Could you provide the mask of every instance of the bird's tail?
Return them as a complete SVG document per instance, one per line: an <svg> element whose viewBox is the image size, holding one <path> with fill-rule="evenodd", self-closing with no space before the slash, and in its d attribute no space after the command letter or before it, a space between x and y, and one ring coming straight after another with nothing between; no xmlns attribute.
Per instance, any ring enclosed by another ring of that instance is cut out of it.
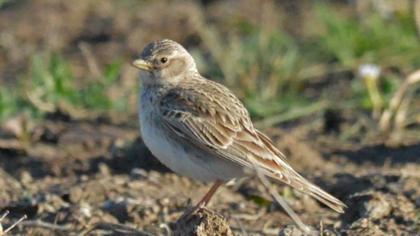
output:
<svg viewBox="0 0 420 236"><path fill-rule="evenodd" d="M340 213L344 213L344 210L347 206L341 201L323 190L317 186L311 183L294 170L291 166L287 164L285 156L275 147L270 139L261 132L257 131L258 136L263 143L266 151L271 154L266 156L272 155L271 158L256 158L252 159L254 166L258 170L262 170L264 174L278 181L285 183L294 188L313 197L327 206L336 211Z"/></svg>
<svg viewBox="0 0 420 236"><path fill-rule="evenodd" d="M335 197L323 190L319 187L311 183L307 180L302 177L300 178L303 178L304 186L305 186L303 191L316 199L332 209L339 213L344 213L344 209L348 207L341 201Z"/></svg>
<svg viewBox="0 0 420 236"><path fill-rule="evenodd" d="M313 197L327 206L332 209L339 213L344 213L344 209L348 207L341 201L314 184L313 184L299 174L293 170L290 171L286 178L274 178L280 180L285 183L294 188Z"/></svg>

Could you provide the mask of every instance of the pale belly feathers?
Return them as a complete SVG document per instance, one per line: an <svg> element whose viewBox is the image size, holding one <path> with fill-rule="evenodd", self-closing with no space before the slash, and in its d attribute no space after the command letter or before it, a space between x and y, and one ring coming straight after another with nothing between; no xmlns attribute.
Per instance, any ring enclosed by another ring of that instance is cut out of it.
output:
<svg viewBox="0 0 420 236"><path fill-rule="evenodd" d="M173 171L181 175L183 175L205 182L213 181L217 180L228 181L234 178L243 176L244 172L242 168L226 160L222 160L218 157L209 157L206 161L204 156L198 156L194 153L184 151L189 148L185 148L173 141L168 140L168 135L162 128L154 118L151 105L144 102L140 102L139 117L140 122L142 139L153 155L162 163Z"/></svg>

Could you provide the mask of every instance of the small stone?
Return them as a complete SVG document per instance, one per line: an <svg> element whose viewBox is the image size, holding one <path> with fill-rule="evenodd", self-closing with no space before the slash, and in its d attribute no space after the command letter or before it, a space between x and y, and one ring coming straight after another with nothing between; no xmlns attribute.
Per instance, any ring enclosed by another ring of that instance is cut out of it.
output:
<svg viewBox="0 0 420 236"><path fill-rule="evenodd" d="M78 187L75 187L70 190L70 200L72 203L76 203L80 201L81 200L83 196L83 192L82 188Z"/></svg>
<svg viewBox="0 0 420 236"><path fill-rule="evenodd" d="M31 175L28 171L23 171L20 175L20 179L22 183L26 185L34 181L33 180L33 179Z"/></svg>
<svg viewBox="0 0 420 236"><path fill-rule="evenodd" d="M108 166L104 163L101 163L98 165L99 171L101 174L101 175L106 176L110 176L111 171L110 170Z"/></svg>
<svg viewBox="0 0 420 236"><path fill-rule="evenodd" d="M92 217L92 208L88 203L82 202L79 209L80 211L83 215L84 216L89 218Z"/></svg>
<svg viewBox="0 0 420 236"><path fill-rule="evenodd" d="M293 225L288 225L279 231L279 236L304 236L304 232L301 231L297 226Z"/></svg>
<svg viewBox="0 0 420 236"><path fill-rule="evenodd" d="M373 236L386 235L379 227L379 226L368 219L366 218L359 218L361 219L354 221L346 231L347 235L371 235Z"/></svg>
<svg viewBox="0 0 420 236"><path fill-rule="evenodd" d="M387 216L391 213L391 206L389 202L381 195L377 194L373 200L369 201L364 204L366 217L367 216L373 220L379 219L383 218Z"/></svg>
<svg viewBox="0 0 420 236"><path fill-rule="evenodd" d="M310 236L314 235L319 235L319 232L315 229L311 227L309 227L307 228L308 232L306 232L300 228L296 225L288 225L279 231L279 236L305 236L309 235Z"/></svg>

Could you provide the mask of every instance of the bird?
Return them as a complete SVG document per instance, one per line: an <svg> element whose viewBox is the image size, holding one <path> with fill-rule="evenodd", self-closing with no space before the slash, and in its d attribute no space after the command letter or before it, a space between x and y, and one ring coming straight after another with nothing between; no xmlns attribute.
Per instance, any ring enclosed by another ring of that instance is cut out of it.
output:
<svg viewBox="0 0 420 236"><path fill-rule="evenodd" d="M152 154L162 163L176 173L204 182L213 182L212 187L197 204L196 208L205 207L221 185L232 180L249 176L255 168L265 176L277 182L281 182L309 195L339 213L343 213L346 206L343 202L320 188L303 177L288 164L285 155L275 146L270 138L254 127L248 111L241 101L228 88L221 84L203 77L199 72L194 59L182 45L170 39L163 39L151 42L145 46L139 57L132 62L133 66L140 70L139 115L141 138Z"/></svg>

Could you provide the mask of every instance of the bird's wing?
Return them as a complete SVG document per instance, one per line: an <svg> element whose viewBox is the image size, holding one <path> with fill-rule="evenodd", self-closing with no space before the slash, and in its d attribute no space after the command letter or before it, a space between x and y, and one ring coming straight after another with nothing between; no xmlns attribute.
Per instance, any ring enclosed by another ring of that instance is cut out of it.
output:
<svg viewBox="0 0 420 236"><path fill-rule="evenodd" d="M182 86L171 89L160 101L159 108L165 126L180 138L184 138L192 144L205 149L210 149L217 157L226 159L245 167L258 168L266 175L283 182L301 191L306 192L337 211L342 212L343 203L314 185L301 176L286 163L284 156L273 144L269 138L254 128L246 109L240 101L224 86L212 81L196 80Z"/></svg>
<svg viewBox="0 0 420 236"><path fill-rule="evenodd" d="M277 162L283 156L280 151L275 148L270 139L254 128L246 109L240 101L226 88L221 85L214 82L208 81L203 85L199 79L193 84L189 83L181 88L172 88L160 101L160 111L163 118L164 125L181 137L187 138L190 142L203 148L211 149L218 156L229 159L229 160L243 165L250 166L250 161L246 158L251 155L258 157L264 163Z"/></svg>

